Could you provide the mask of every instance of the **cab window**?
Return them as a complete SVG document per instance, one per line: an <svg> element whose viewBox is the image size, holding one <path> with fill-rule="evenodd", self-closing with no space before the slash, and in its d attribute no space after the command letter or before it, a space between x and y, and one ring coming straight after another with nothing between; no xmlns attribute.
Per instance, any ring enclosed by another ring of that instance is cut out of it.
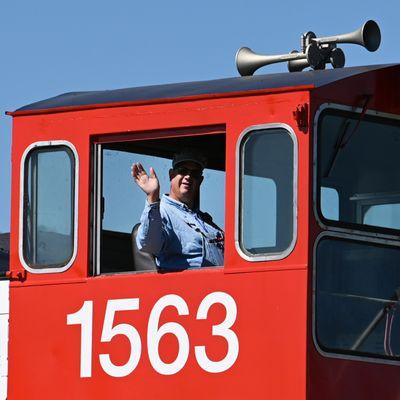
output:
<svg viewBox="0 0 400 400"><path fill-rule="evenodd" d="M320 216L325 224L363 230L376 230L389 233L400 228L400 170L398 166L398 155L400 151L400 123L396 120L367 114L365 115L341 110L327 109L321 113L318 126L318 205Z"/></svg>
<svg viewBox="0 0 400 400"><path fill-rule="evenodd" d="M150 254L137 251L135 244L135 230L138 226L145 205L146 197L145 193L135 184L131 175L131 167L133 163L141 163L147 172L153 166L160 183L160 195L168 193L170 188L169 172L174 154L178 153L183 149L194 149L205 156L207 164L203 172L204 179L202 184L198 201L201 210L211 215L213 222L222 229L224 228L225 198L225 134L220 131L214 134L197 134L191 135L183 131L178 133L174 132L174 137L163 138L166 134L161 133L146 140L137 140L133 137L129 137L124 141L113 141L96 145L98 157L98 177L96 211L97 228L95 232L96 253L95 257L95 274L156 271L156 267Z"/></svg>
<svg viewBox="0 0 400 400"><path fill-rule="evenodd" d="M273 259L283 258L290 252L294 245L296 233L296 202L295 197L297 158L297 148L294 134L285 126L265 127L267 128L253 129L244 133L239 145L239 179L240 185L238 197L240 210L237 236L239 240L239 250L241 255L248 260Z"/></svg>
<svg viewBox="0 0 400 400"><path fill-rule="evenodd" d="M22 235L21 242L22 256L25 267L35 272L51 270L55 272L65 270L71 264L76 248L76 189L77 161L72 147L65 145L43 145L37 144L29 151L23 161L23 189L22 198L23 206Z"/></svg>
<svg viewBox="0 0 400 400"><path fill-rule="evenodd" d="M384 244L378 241L355 240L350 238L323 236L316 246L315 277L315 336L320 349L328 353L340 353L355 356L395 359L399 360L400 348L400 327L399 310L400 267L399 262L400 250L398 246Z"/></svg>

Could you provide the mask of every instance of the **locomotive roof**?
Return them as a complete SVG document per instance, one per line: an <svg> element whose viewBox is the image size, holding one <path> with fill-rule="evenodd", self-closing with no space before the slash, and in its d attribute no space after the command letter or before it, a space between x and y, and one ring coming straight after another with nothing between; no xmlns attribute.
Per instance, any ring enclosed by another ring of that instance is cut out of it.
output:
<svg viewBox="0 0 400 400"><path fill-rule="evenodd" d="M308 87L316 88L357 75L393 66L394 64L365 66L287 73L279 73L246 77L237 77L213 80L159 85L121 89L96 91L74 92L67 93L27 105L16 110L15 113L33 112L41 110L53 110L58 109L65 110L85 107L117 104L121 105L136 102L147 102L170 99L229 94L246 91L271 90L282 88Z"/></svg>

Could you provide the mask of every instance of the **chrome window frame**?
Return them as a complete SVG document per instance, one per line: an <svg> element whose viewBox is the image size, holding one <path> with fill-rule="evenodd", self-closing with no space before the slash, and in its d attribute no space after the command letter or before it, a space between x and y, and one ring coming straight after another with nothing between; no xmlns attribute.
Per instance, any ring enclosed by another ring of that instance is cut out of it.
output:
<svg viewBox="0 0 400 400"><path fill-rule="evenodd" d="M400 248L400 242L381 238L376 238L357 236L345 233L325 231L319 234L314 243L313 252L312 279L312 339L315 347L318 353L323 356L329 358L359 361L373 363L381 364L400 365L400 360L392 360L383 358L343 353L336 351L331 352L324 350L320 347L317 339L316 326L316 271L317 267L316 262L316 258L317 248L321 240L326 237L333 238L347 239L349 241L353 241L371 243L385 245Z"/></svg>
<svg viewBox="0 0 400 400"><path fill-rule="evenodd" d="M298 212L297 208L298 188L298 143L296 135L292 127L284 123L270 123L268 124L263 124L250 126L241 132L236 144L236 170L235 175L236 179L235 198L235 247L239 255L244 259L251 262L279 260L287 257L294 249L297 239L297 224ZM241 240L241 234L240 230L243 225L241 222L242 214L242 204L239 203L242 196L243 186L241 181L243 164L242 159L241 146L244 138L252 131L270 130L271 129L285 129L293 143L293 196L292 200L293 214L293 232L292 239L289 245L284 251L271 253L253 254L247 252L242 249Z"/></svg>
<svg viewBox="0 0 400 400"><path fill-rule="evenodd" d="M379 237L389 239L399 239L399 235L380 232L375 232L370 230L345 227L340 227L326 224L321 217L322 217L322 212L317 201L318 197L318 135L319 137L318 126L322 112L328 109L343 111L361 114L363 110L361 107L356 107L348 106L336 103L324 103L319 107L315 113L313 127L313 211L317 222L320 227L325 230L346 233L368 236L369 237ZM375 110L366 110L364 114L383 118L400 120L400 115L386 113ZM382 227L375 227L378 231L382 229ZM338 219L337 223L341 223Z"/></svg>
<svg viewBox="0 0 400 400"><path fill-rule="evenodd" d="M26 148L21 158L20 165L20 198L19 221L19 245L18 243L19 257L20 261L23 267L28 271L35 274L54 273L64 272L69 269L75 260L77 254L78 234L78 210L79 206L78 202L79 174L79 159L77 151L75 147L71 142L64 140L54 140L50 141L40 141L32 143ZM64 146L70 149L74 157L75 166L74 173L74 202L73 219L74 227L73 232L74 236L73 241L73 249L71 257L67 263L63 266L58 268L33 268L25 261L23 248L24 226L24 217L25 173L25 165L28 154L33 150L43 147L50 147L52 146Z"/></svg>

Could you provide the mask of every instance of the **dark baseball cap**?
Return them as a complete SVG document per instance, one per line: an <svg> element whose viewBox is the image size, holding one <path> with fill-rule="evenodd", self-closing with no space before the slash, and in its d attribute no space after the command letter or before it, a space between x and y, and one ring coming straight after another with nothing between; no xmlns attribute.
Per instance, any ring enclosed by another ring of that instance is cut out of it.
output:
<svg viewBox="0 0 400 400"><path fill-rule="evenodd" d="M206 158L199 152L189 149L187 149L175 154L172 161L172 166L174 170L179 164L186 162L192 162L197 164L202 168L200 169L204 169L206 165Z"/></svg>

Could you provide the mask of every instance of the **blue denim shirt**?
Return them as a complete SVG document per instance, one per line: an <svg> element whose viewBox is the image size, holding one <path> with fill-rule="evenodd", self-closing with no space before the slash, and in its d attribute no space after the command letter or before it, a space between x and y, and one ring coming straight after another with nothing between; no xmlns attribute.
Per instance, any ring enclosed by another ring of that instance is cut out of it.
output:
<svg viewBox="0 0 400 400"><path fill-rule="evenodd" d="M137 245L140 250L156 255L156 262L160 269L171 270L179 270L219 265L223 265L224 236L222 230L215 225L209 215L198 210L192 210L181 202L171 199L168 195L164 195L160 202L149 204L147 201L141 217L141 222L136 239Z"/></svg>

